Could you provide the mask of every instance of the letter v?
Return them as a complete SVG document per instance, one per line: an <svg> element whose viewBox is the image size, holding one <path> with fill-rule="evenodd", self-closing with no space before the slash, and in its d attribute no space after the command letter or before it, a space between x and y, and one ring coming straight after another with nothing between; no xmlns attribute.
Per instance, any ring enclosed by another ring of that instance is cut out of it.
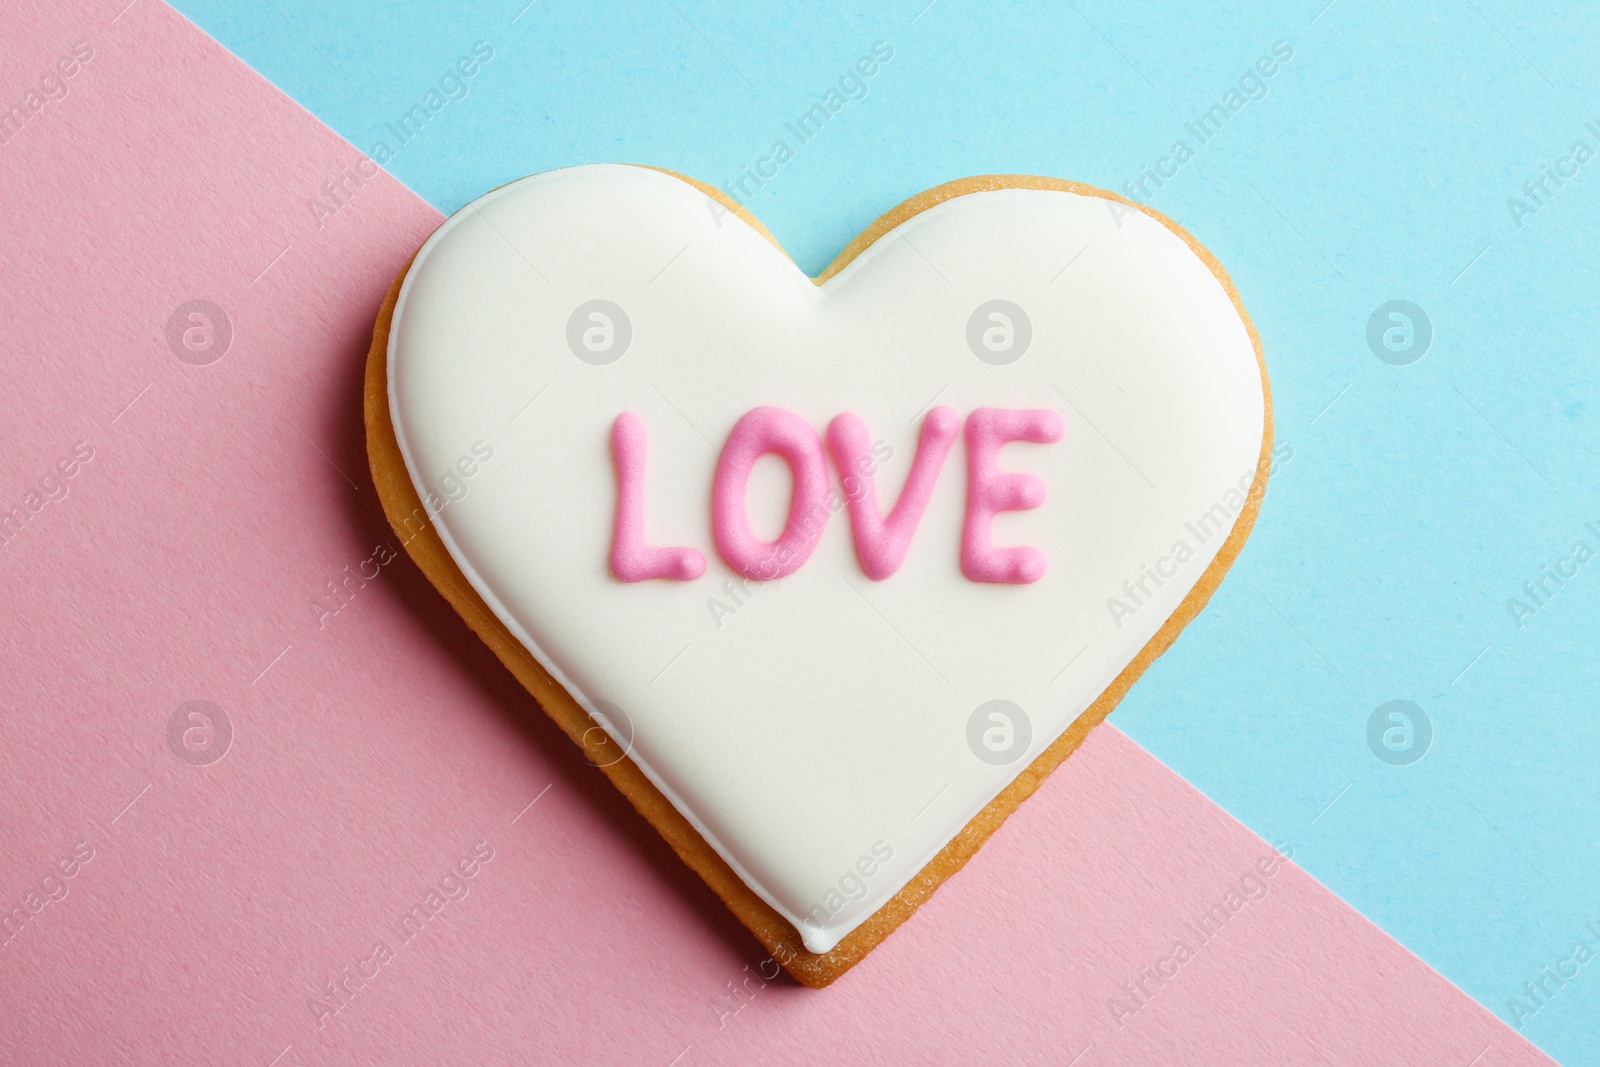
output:
<svg viewBox="0 0 1600 1067"><path fill-rule="evenodd" d="M845 488L856 554L862 570L873 580L882 580L893 574L902 564L943 465L959 432L961 421L955 410L943 406L932 409L924 419L915 459L900 496L887 518L881 518L872 474L871 442L865 421L852 413L843 413L832 420L827 432L827 442Z"/></svg>

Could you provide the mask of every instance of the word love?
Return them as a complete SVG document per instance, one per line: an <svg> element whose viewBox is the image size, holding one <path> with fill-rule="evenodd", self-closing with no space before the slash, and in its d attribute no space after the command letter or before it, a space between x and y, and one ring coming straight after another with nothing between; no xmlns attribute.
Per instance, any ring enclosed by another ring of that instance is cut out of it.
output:
<svg viewBox="0 0 1600 1067"><path fill-rule="evenodd" d="M832 513L826 450L844 483L856 556L863 571L875 581L890 577L903 562L946 459L962 426L959 415L950 407L934 407L923 421L913 465L894 507L886 515L879 509L869 431L863 419L847 412L832 419L824 440L798 415L768 405L748 411L733 427L718 459L711 500L713 534L719 554L745 578L765 581L787 576L804 565ZM960 565L970 581L1023 584L1037 581L1048 567L1043 552L1029 546L1001 547L993 543L991 525L998 512L1037 509L1047 499L1046 485L1032 474L1001 472L996 463L1001 446L1014 441L1052 443L1064 436L1064 421L1056 410L979 408L966 418L967 492ZM641 416L626 411L615 419L610 440L617 474L617 505L609 564L614 576L628 583L652 579L693 580L705 574L706 558L692 547L657 547L646 543L644 528L647 433ZM745 502L749 478L757 459L775 453L791 468L792 484L787 521L777 541L762 541L750 528Z"/></svg>

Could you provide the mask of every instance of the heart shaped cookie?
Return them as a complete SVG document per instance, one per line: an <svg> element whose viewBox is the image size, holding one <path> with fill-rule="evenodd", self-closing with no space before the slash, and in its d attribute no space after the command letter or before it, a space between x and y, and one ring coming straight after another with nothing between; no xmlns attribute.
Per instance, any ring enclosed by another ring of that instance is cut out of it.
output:
<svg viewBox="0 0 1600 1067"><path fill-rule="evenodd" d="M392 523L424 572L549 712L800 982L824 986L884 938L1059 764L1203 605L1248 536L1266 482L1271 408L1257 337L1217 261L1169 220L1100 189L1026 175L967 179L922 193L874 223L817 281L805 276L750 216L708 187L654 168L599 164L535 175L495 190L445 221L403 272L378 320L366 384L371 468Z"/></svg>

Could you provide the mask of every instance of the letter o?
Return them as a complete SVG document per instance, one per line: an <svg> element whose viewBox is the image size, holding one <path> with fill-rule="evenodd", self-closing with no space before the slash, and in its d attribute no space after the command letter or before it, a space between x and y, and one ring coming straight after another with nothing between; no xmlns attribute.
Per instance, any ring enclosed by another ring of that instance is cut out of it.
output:
<svg viewBox="0 0 1600 1067"><path fill-rule="evenodd" d="M713 534L719 552L734 570L747 578L764 581L783 577L797 570L811 554L832 511L827 506L829 483L821 439L811 426L795 414L766 405L752 410L740 418L730 433L718 461L712 497ZM789 464L794 482L784 532L775 542L762 541L750 530L746 508L747 483L756 460L767 453L776 453Z"/></svg>

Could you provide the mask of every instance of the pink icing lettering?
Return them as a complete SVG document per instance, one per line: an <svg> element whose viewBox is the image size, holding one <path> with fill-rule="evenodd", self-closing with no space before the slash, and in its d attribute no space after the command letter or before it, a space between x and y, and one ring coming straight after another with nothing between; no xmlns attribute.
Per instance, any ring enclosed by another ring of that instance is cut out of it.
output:
<svg viewBox="0 0 1600 1067"><path fill-rule="evenodd" d="M913 465L896 505L886 518L880 516L872 473L869 431L863 419L851 413L840 414L830 424L827 435L829 448L845 487L856 554L862 570L873 580L882 580L893 574L903 563L915 531L926 508L943 465L960 428L960 417L952 408L940 406L931 410L924 420Z"/></svg>
<svg viewBox="0 0 1600 1067"><path fill-rule="evenodd" d="M610 569L616 577L628 583L652 579L691 580L701 576L706 568L705 558L698 550L685 547L658 547L647 544L644 537L645 477L647 434L643 419L633 411L618 415L612 427L611 444L616 471L618 492L612 545L609 559Z"/></svg>
<svg viewBox="0 0 1600 1067"><path fill-rule="evenodd" d="M1047 409L1020 410L979 407L967 419L965 432L968 455L968 494L960 563L965 576L972 581L1023 584L1037 581L1045 572L1048 563L1042 551L1028 546L1004 548L993 545L991 523L997 512L1038 508L1046 501L1047 489L1042 480L1030 474L1001 472L995 464L1001 446L1012 441L1048 443L1060 440L1066 429L1060 413Z"/></svg>
<svg viewBox="0 0 1600 1067"><path fill-rule="evenodd" d="M809 424L794 414L770 405L749 410L732 428L718 461L712 497L713 533L719 552L735 571L750 579L769 580L785 576L799 568L811 554L831 513L828 506L829 484L821 440ZM794 480L784 533L774 542L763 542L750 531L746 506L747 483L757 458L775 452L789 464Z"/></svg>

